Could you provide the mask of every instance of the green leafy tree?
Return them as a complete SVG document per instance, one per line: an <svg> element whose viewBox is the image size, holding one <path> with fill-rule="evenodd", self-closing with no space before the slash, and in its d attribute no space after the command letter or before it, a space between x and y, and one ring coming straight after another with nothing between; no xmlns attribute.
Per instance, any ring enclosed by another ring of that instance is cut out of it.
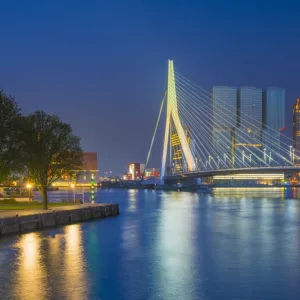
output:
<svg viewBox="0 0 300 300"><path fill-rule="evenodd" d="M38 111L28 116L23 118L22 155L26 169L27 175L35 184L41 193L45 210L48 208L48 203L47 190L49 186L63 176L73 176L76 170L80 170L82 165L82 150L80 146L80 138L73 135L71 126L61 121L58 116L49 115L42 111Z"/></svg>
<svg viewBox="0 0 300 300"><path fill-rule="evenodd" d="M21 113L15 101L12 97L8 96L2 91L0 91L0 182L6 179L11 172L14 171L22 166L21 162L21 158L19 149L20 145L20 131L19 124Z"/></svg>

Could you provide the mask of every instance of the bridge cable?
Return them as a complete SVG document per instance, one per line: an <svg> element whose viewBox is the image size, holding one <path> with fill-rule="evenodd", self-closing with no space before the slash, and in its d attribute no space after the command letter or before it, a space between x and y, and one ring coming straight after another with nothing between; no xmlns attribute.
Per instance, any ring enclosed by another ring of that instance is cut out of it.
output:
<svg viewBox="0 0 300 300"><path fill-rule="evenodd" d="M280 154L275 152L272 153L275 153L278 157L279 155L279 158L284 160L289 163L291 163L292 162L288 160ZM278 148L281 150L285 152L287 152L284 148L276 144L272 146ZM237 131L240 130L240 131L244 136L248 134L245 134L241 129L237 128L236 127ZM202 97L199 97L203 100L207 102L208 102L207 100ZM192 91L192 93L196 95L198 97L200 96L196 94ZM215 110L219 109L220 110L217 106ZM248 135L251 139L254 138L252 137ZM222 111L223 116L224 115L224 111ZM223 120L225 118L223 118L220 116ZM265 155L268 157L269 157L269 155ZM228 120L224 120L227 121L228 123ZM226 110L226 108L223 109ZM254 126L252 125L251 125L252 127ZM271 160L274 161L274 159ZM231 105L226 105L229 106ZM258 147L257 149L259 150ZM274 152L274 147L273 150ZM262 150L261 152L263 153ZM205 97L207 97L206 95ZM210 98L209 100L211 100ZM210 109L212 109L211 107ZM228 115L227 117L229 117ZM294 157L296 157L295 155ZM273 138L274 140L274 137Z"/></svg>
<svg viewBox="0 0 300 300"><path fill-rule="evenodd" d="M289 151L284 148L279 144L284 144L289 147L289 145L267 131L264 130L264 136L265 138L269 138L268 142L272 141L273 145L271 146L275 146L280 149L285 153L289 153ZM212 96L212 94L199 86L195 84L181 75L177 73L176 72L177 77L182 81L188 82L187 83L187 84L196 90L196 86L199 89L203 90L203 91L211 96ZM271 127L265 125L265 124L261 123L257 120L247 115L247 118L253 119L256 123L259 123L263 125L265 129L276 132L278 135L278 131L274 129ZM218 98L217 99L227 106L221 108L230 112L230 111L227 107L234 109L237 109L233 107L233 106ZM250 124L250 126L259 129L257 130L262 130L262 128L256 126L245 119L244 122ZM281 136L291 141L293 141L291 139L286 136L282 134L281 135ZM292 162L280 155L284 160L290 162L288 163L292 163ZM208 96L200 92L203 95L211 100L212 99ZM278 141L279 145L278 145L274 144L274 140ZM299 159L298 155L292 154L295 158ZM238 108L237 111L241 113L243 115L245 115L245 113L241 112Z"/></svg>
<svg viewBox="0 0 300 300"><path fill-rule="evenodd" d="M147 157L144 170L141 179L142 182L144 179L145 172L148 165L148 164L152 149L156 134L160 120L162 111L163 109L164 104L167 92L168 91L165 91L160 107L159 113L158 116L156 123L155 129L152 137L150 146Z"/></svg>

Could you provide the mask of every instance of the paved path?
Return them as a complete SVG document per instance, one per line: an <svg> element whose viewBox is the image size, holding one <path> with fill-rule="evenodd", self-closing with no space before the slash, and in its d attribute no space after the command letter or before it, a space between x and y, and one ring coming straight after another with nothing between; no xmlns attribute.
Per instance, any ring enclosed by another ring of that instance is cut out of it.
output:
<svg viewBox="0 0 300 300"><path fill-rule="evenodd" d="M74 210L91 207L91 206L94 207L106 205L108 204L96 204L86 203L84 204L72 205L60 206L54 207L47 210L42 209L38 209L18 210L0 210L0 220L6 218L15 217L16 215L21 216L25 216L43 213L48 213L54 211Z"/></svg>

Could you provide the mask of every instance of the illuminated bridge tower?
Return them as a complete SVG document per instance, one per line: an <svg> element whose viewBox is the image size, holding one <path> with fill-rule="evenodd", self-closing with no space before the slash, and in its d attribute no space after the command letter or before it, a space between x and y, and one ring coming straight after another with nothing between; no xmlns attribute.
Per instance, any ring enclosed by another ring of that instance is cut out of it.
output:
<svg viewBox="0 0 300 300"><path fill-rule="evenodd" d="M178 137L178 140L176 140L176 144L180 144L180 150L182 158L180 158L183 162L183 158L187 165L187 171L192 171L196 170L196 164L190 146L188 142L188 138L182 126L178 112L176 90L176 86L175 82L173 61L169 59L168 64L168 78L167 101L167 109L165 131L164 142L162 159L161 176L162 180L165 175L166 165L166 161L169 141L171 135L171 138L177 139L175 135L172 138L171 125L174 125L174 128Z"/></svg>

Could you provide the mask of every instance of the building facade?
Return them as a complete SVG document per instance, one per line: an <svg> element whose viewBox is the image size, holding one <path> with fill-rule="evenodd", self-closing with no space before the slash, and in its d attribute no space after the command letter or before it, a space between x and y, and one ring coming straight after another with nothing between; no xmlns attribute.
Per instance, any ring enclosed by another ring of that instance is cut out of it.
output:
<svg viewBox="0 0 300 300"><path fill-rule="evenodd" d="M60 187L68 187L72 184L76 185L78 187L89 187L92 179L98 182L99 176L98 164L97 157L97 152L84 152L83 154L83 158L82 162L83 162L81 170L75 170L75 174L74 177L63 176L62 178L54 183L53 182L53 186Z"/></svg>
<svg viewBox="0 0 300 300"><path fill-rule="evenodd" d="M240 87L214 86L212 96L212 131L214 150L220 157L223 156L229 158L232 167L245 162L249 162L259 164L264 164L266 159L271 151L271 142L274 146L274 139L279 140L278 147L275 152L279 152L280 146L280 132L284 129L285 117L285 89L268 87L265 92L260 88L252 87Z"/></svg>
<svg viewBox="0 0 300 300"><path fill-rule="evenodd" d="M250 157L252 162L260 163L262 158L262 122L263 112L262 89L254 87L241 87L238 91L238 98L237 102L238 112L238 127L239 129L235 137L236 141L235 142L236 152L239 152L239 156L241 156L241 162L248 161Z"/></svg>
<svg viewBox="0 0 300 300"><path fill-rule="evenodd" d="M264 90L263 101L263 144L267 151L272 151L275 143L276 151L281 153L281 133L285 128L285 90L281 88L269 87L265 92Z"/></svg>
<svg viewBox="0 0 300 300"><path fill-rule="evenodd" d="M235 129L237 126L237 87L219 86L214 86L212 93L212 134L213 146L214 152L231 158L234 156L234 149L233 144L235 133Z"/></svg>
<svg viewBox="0 0 300 300"><path fill-rule="evenodd" d="M176 132L171 132L171 150L170 148L171 154L170 152L171 161L172 165L170 171L172 173L177 173L175 174L182 173L183 171L187 171L187 165L183 155L180 141L179 136ZM187 142L190 147L193 154L194 156L195 154L195 144L194 140L191 139L190 132L188 128L184 128L184 132L187 139Z"/></svg>
<svg viewBox="0 0 300 300"><path fill-rule="evenodd" d="M138 180L142 177L145 170L145 164L139 163L130 163L128 167L128 171L127 176L131 178L131 180Z"/></svg>
<svg viewBox="0 0 300 300"><path fill-rule="evenodd" d="M300 155L300 98L297 98L293 108L293 147L295 151L296 156L299 157ZM297 158L295 162L297 164L299 164L300 162Z"/></svg>

